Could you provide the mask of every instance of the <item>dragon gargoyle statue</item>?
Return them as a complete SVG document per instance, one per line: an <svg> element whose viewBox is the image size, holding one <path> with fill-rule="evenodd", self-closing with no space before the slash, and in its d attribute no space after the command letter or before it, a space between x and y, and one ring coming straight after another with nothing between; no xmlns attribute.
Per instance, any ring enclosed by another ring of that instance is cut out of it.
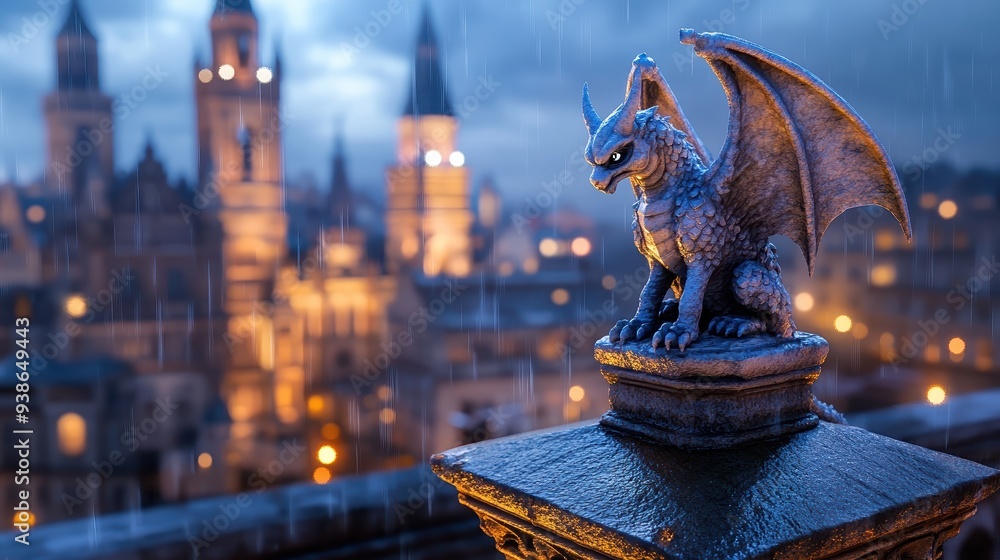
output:
<svg viewBox="0 0 1000 560"><path fill-rule="evenodd" d="M592 104L586 84L583 93L583 115L590 135L584 158L594 167L589 181L599 190L612 194L620 180L629 178L635 194L634 243L649 262L650 272L633 319L620 320L609 333L612 343L652 337L652 346L685 350L704 331L725 336L745 336L762 332L790 338L795 331L789 294L782 285L776 252L768 237L780 234L795 240L803 252L812 275L818 243L832 220L849 208L876 204L892 212L910 239L909 216L898 178L885 152L866 123L843 99L805 69L756 45L730 35L682 30L680 39L708 62L722 83L728 98L730 114L728 134L719 157L713 162L680 109L673 94L652 59L642 53L634 60L624 103L602 121Z"/></svg>

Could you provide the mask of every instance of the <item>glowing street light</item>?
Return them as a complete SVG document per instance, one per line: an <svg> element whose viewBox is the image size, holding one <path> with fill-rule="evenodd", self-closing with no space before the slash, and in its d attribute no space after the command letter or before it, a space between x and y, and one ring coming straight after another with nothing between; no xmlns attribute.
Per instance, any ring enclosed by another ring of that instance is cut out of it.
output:
<svg viewBox="0 0 1000 560"><path fill-rule="evenodd" d="M449 158L449 162L452 166L457 167L462 167L465 162L465 158L464 154L460 151L455 151L450 154Z"/></svg>
<svg viewBox="0 0 1000 560"><path fill-rule="evenodd" d="M319 448L317 453L317 457L320 462L325 465L329 465L336 461L337 457L337 453L335 449L330 445L324 445Z"/></svg>
<svg viewBox="0 0 1000 560"><path fill-rule="evenodd" d="M440 152L436 150L429 150L424 157L425 164L431 167L436 167L441 164L442 160L442 156Z"/></svg>
<svg viewBox="0 0 1000 560"><path fill-rule="evenodd" d="M211 70L207 68L200 70L197 75L200 82L205 83L209 83L213 78L213 74Z"/></svg>
<svg viewBox="0 0 1000 560"><path fill-rule="evenodd" d="M947 394L944 388L939 385L933 385L928 389L926 397L929 403L935 406L943 404L946 400Z"/></svg>
<svg viewBox="0 0 1000 560"><path fill-rule="evenodd" d="M949 219L954 218L957 213L958 209L957 205L954 201L950 200L944 200L939 204L938 208L938 212L941 217L945 219Z"/></svg>
<svg viewBox="0 0 1000 560"><path fill-rule="evenodd" d="M846 333L850 331L853 325L853 320L849 316L845 315L841 315L836 318L834 322L834 326L837 331L841 333Z"/></svg>
<svg viewBox="0 0 1000 560"><path fill-rule="evenodd" d="M87 303L83 296L79 294L73 294L66 299L65 309L68 315L75 318L82 317L87 311Z"/></svg>
<svg viewBox="0 0 1000 560"><path fill-rule="evenodd" d="M229 64L224 64L219 67L218 74L220 78L227 81L232 79L235 75L235 70L233 66Z"/></svg>
<svg viewBox="0 0 1000 560"><path fill-rule="evenodd" d="M260 67L256 72L256 77L260 83L265 84L271 82L273 78L273 73L271 69L265 66L266 67Z"/></svg>
<svg viewBox="0 0 1000 560"><path fill-rule="evenodd" d="M797 294L794 300L794 305L799 311L806 312L812 309L814 305L814 297L809 293L804 292Z"/></svg>

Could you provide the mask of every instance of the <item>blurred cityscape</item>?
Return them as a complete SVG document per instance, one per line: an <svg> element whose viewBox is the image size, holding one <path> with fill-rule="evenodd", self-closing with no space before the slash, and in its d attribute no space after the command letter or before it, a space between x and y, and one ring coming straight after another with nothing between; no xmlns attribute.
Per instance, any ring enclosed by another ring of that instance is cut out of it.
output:
<svg viewBox="0 0 1000 560"><path fill-rule="evenodd" d="M211 54L190 67L197 118L197 179L170 179L151 137L139 162L115 162L116 101L101 88L102 57L83 1L68 2L52 46L58 75L43 102L48 151L44 175L34 182L0 184L0 321L0 427L0 502L12 513L17 503L16 404L19 364L15 319L30 318L31 526L39 526L294 484L330 485L360 474L417 467L433 453L466 443L598 417L607 409L606 385L592 357L593 343L619 319L630 316L648 270L621 225L546 203L512 212L500 184L473 181L460 138L460 123L440 59L447 46L438 39L432 10L425 6L413 35L412 80L399 88L396 163L385 170L384 200L354 187L345 145L352 130L340 121L328 147L332 181L326 186L286 181L283 166L282 53L262 61L257 18L249 0L217 0L209 20ZM779 240L783 271L794 298L798 328L828 337L832 350L815 392L872 431L891 431L927 421L923 444L1000 467L1000 429L977 433L964 447L957 427L949 444L947 432L970 412L975 426L1000 426L1000 350L992 339L1000 307L996 275L999 171L957 169L941 163L912 174L901 168L914 225L914 241L907 243L891 216L877 207L851 211L831 226L813 279L790 241ZM1000 507L995 497L949 550L952 558L979 559L999 547ZM978 410L960 407L963 398L977 398Z"/></svg>

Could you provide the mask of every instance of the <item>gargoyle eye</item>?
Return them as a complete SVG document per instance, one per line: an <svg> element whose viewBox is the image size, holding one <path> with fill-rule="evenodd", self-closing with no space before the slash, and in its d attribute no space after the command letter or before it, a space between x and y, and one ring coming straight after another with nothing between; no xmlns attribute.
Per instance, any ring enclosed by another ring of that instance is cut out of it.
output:
<svg viewBox="0 0 1000 560"><path fill-rule="evenodd" d="M615 168L625 163L631 155L632 149L632 144L629 144L617 150L610 155L606 164L605 167L610 168Z"/></svg>

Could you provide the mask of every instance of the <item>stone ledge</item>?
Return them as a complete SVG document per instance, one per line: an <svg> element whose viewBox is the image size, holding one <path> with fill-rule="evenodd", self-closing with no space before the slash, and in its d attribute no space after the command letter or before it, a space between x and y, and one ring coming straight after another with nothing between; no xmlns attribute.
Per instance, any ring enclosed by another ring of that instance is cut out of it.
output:
<svg viewBox="0 0 1000 560"><path fill-rule="evenodd" d="M854 428L822 422L815 429L737 449L692 452L631 438L591 422L471 445L433 456L431 464L438 475L458 488L465 502L491 521L494 539L511 547L530 538L532 550L559 550L568 558L668 558L672 559L845 558L899 551L931 558L940 545L975 508L975 504L1000 488L1000 472L984 466Z"/></svg>

